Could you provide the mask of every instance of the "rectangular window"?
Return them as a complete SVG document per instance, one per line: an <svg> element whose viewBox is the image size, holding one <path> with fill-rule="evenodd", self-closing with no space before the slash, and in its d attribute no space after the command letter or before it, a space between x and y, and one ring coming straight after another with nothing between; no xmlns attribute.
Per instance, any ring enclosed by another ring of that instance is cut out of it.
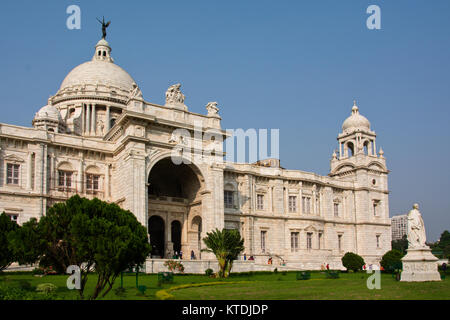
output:
<svg viewBox="0 0 450 320"><path fill-rule="evenodd" d="M298 250L298 244L299 232L291 232L291 252L297 252Z"/></svg>
<svg viewBox="0 0 450 320"><path fill-rule="evenodd" d="M312 198L303 196L302 199L302 208L303 206L302 212L305 214L309 214L311 211L311 199Z"/></svg>
<svg viewBox="0 0 450 320"><path fill-rule="evenodd" d="M376 235L376 244L377 248L380 248L380 235Z"/></svg>
<svg viewBox="0 0 450 320"><path fill-rule="evenodd" d="M339 251L342 251L342 234L339 234L338 237L338 247Z"/></svg>
<svg viewBox="0 0 450 320"><path fill-rule="evenodd" d="M265 253L266 249L266 237L267 231L261 231L261 249L262 253Z"/></svg>
<svg viewBox="0 0 450 320"><path fill-rule="evenodd" d="M18 164L12 164L8 163L7 166L7 184L19 185L19 171L20 165Z"/></svg>
<svg viewBox="0 0 450 320"><path fill-rule="evenodd" d="M225 208L232 208L234 207L233 198L233 191L229 191L225 190L224 193L224 202Z"/></svg>
<svg viewBox="0 0 450 320"><path fill-rule="evenodd" d="M373 212L374 216L378 216L378 208L379 202L378 200L374 200L373 203Z"/></svg>
<svg viewBox="0 0 450 320"><path fill-rule="evenodd" d="M86 177L86 187L87 191L98 191L99 189L99 175L89 174L87 174Z"/></svg>
<svg viewBox="0 0 450 320"><path fill-rule="evenodd" d="M334 216L337 217L339 216L339 203L334 203Z"/></svg>
<svg viewBox="0 0 450 320"><path fill-rule="evenodd" d="M321 248L322 234L323 233L318 233L318 249L322 249Z"/></svg>
<svg viewBox="0 0 450 320"><path fill-rule="evenodd" d="M72 172L66 171L60 171L62 170L58 171L58 189L61 189L66 190L71 189L72 183Z"/></svg>
<svg viewBox="0 0 450 320"><path fill-rule="evenodd" d="M264 195L258 194L257 197L257 209L259 210L263 210L264 208Z"/></svg>
<svg viewBox="0 0 450 320"><path fill-rule="evenodd" d="M289 196L289 212L297 212L297 197L295 196Z"/></svg>
<svg viewBox="0 0 450 320"><path fill-rule="evenodd" d="M307 249L312 249L312 236L313 234L308 232L307 235Z"/></svg>

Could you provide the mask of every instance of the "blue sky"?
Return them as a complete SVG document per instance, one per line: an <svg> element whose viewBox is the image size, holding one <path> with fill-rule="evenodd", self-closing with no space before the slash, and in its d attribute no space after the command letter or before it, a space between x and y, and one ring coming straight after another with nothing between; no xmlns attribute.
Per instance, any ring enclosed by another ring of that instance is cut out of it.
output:
<svg viewBox="0 0 450 320"><path fill-rule="evenodd" d="M0 88L1 110L0 122L30 126L34 114L58 89L66 74L77 65L92 58L94 45L101 37L100 27L95 18L103 16L112 21L107 37L116 63L126 69L138 83L147 101L163 104L165 91L169 85L180 82L190 111L206 113L204 106L209 101L218 101L223 128L280 128L280 161L284 167L327 174L332 151L337 147L336 138L346 117L350 114L353 99L357 100L361 113L368 118L377 134L377 145L384 149L390 174L390 216L407 212L414 202L418 202L425 221L429 240L436 240L442 231L450 228L450 129L449 124L450 78L450 36L450 1L286 1L249 0L245 1L69 1L55 0L51 1L10 1L2 3L0 14ZM75 3L81 7L81 30L67 30L66 25L66 7ZM367 30L366 25L366 9L371 3L381 7L381 30Z"/></svg>

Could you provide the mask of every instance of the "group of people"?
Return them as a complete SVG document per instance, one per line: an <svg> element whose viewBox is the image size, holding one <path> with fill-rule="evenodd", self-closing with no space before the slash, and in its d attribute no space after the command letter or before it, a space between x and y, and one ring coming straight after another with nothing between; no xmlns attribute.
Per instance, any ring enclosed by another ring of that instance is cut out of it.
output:
<svg viewBox="0 0 450 320"><path fill-rule="evenodd" d="M247 260L247 256L246 253L244 253L243 258L244 262L245 261ZM252 257L251 255L248 260L251 261L255 260L254 259L253 255Z"/></svg>
<svg viewBox="0 0 450 320"><path fill-rule="evenodd" d="M321 266L321 270L324 271L325 270L329 270L330 268L328 263L323 263Z"/></svg>

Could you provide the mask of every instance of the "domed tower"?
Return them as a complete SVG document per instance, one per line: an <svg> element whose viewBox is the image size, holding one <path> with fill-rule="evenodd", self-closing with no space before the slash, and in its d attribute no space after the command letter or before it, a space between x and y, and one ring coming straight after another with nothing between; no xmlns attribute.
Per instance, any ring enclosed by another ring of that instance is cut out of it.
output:
<svg viewBox="0 0 450 320"><path fill-rule="evenodd" d="M61 133L65 133L64 123L60 113L58 109L54 106L49 104L43 107L36 113L34 118L32 122L33 126L37 129L42 129L50 132Z"/></svg>
<svg viewBox="0 0 450 320"><path fill-rule="evenodd" d="M371 130L370 123L368 119L359 113L359 109L355 100L351 114L344 122L342 126L342 131L337 138L339 145L338 154L334 151L331 161L331 165L330 176L353 180L356 173L361 170L368 173L373 173L377 175L382 173L387 174L386 163L384 158L382 148L378 153L376 146L376 133ZM374 177L370 182L375 186L378 177Z"/></svg>
<svg viewBox="0 0 450 320"><path fill-rule="evenodd" d="M376 142L376 133L372 131L369 120L360 114L358 106L354 103L351 114L344 122L342 126L342 132L338 135L339 149L338 153L334 152L331 161L331 170L329 176L346 183L349 189L345 191L342 203L346 212L346 218L354 222L355 248L357 253L363 257L367 263L378 263L384 253L390 249L391 235L389 208L388 171L386 167L386 162L381 149L377 153Z"/></svg>
<svg viewBox="0 0 450 320"><path fill-rule="evenodd" d="M116 120L127 106L131 99L142 99L142 93L133 79L126 71L114 63L111 53L112 49L107 41L103 38L96 44L93 59L74 68L64 79L57 93L51 98L51 102L60 112L63 119L66 123L68 133L101 138L114 126Z"/></svg>

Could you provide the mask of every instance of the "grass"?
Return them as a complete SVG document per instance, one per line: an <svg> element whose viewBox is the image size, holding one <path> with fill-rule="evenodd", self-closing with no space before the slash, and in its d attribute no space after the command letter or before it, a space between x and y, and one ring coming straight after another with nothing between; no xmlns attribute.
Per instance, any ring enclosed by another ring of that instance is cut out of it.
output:
<svg viewBox="0 0 450 320"><path fill-rule="evenodd" d="M368 299L403 300L450 299L450 276L440 282L407 283L395 281L390 274L381 274L381 290L369 290L366 285L368 274L364 273L341 273L339 279L326 279L325 274L318 272L311 272L311 280L296 280L296 272L274 273L234 274L225 280L210 278L204 275L174 275L174 283L157 285L157 275L139 274L139 285L144 285L148 288L143 295L135 288L136 279L134 274L124 275L124 284L125 292L121 294L112 289L104 299L110 300L152 300L157 299L156 293L167 288L174 299L198 300L232 299L241 300L255 300L274 299L279 300L300 299L304 300L351 299L364 300ZM73 300L78 299L78 292L66 288L67 275L51 275L37 278L30 273L21 273L6 273L0 274L0 286L19 287L26 281L31 285L27 290L34 291L39 284L50 283L56 285L56 299ZM90 295L93 291L97 275L91 274L85 292L86 296ZM191 284L202 284L211 282L209 286L188 287ZM114 289L120 288L120 277L115 282ZM223 282L220 285L213 285L212 282ZM177 290L170 290L171 287L181 287Z"/></svg>

